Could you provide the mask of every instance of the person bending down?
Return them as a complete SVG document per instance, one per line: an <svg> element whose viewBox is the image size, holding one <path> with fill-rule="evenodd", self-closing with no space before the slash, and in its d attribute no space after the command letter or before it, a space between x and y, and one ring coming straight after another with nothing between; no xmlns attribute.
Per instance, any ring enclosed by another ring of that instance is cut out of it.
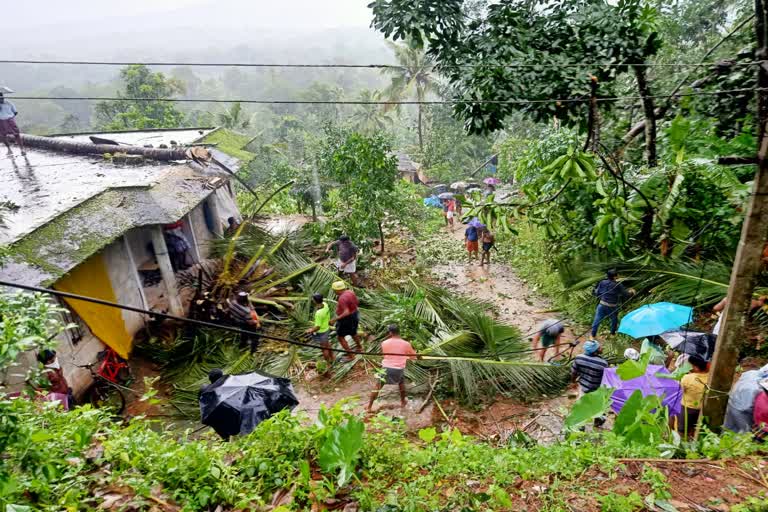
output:
<svg viewBox="0 0 768 512"><path fill-rule="evenodd" d="M398 385L400 393L401 405L403 408L407 405L404 373L406 366L408 360L412 360L416 358L416 353L411 344L400 337L399 328L395 323L388 326L388 337L382 344L382 353L385 354L382 361L382 372L374 390L371 395L367 409L370 412L377 397L381 389L385 385Z"/></svg>

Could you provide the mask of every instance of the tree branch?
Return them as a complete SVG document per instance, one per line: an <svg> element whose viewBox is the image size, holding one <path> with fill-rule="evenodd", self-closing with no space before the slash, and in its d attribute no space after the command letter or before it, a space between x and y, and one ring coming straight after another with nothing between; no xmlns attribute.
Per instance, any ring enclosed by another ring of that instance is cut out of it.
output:
<svg viewBox="0 0 768 512"><path fill-rule="evenodd" d="M693 71L689 72L677 85L667 97L664 104L655 110L655 119L661 119L671 107L671 101L680 90L684 86L689 82L696 69L695 67ZM706 62L707 58L711 55L723 44L746 25L754 19L754 14L748 17L740 23L720 40L720 41L707 51L705 55L700 60L700 64ZM623 146L618 150L621 154L626 148L645 128L645 121L640 121L632 127L623 138Z"/></svg>
<svg viewBox="0 0 768 512"><path fill-rule="evenodd" d="M735 156L724 156L718 158L717 165L757 165L757 157Z"/></svg>

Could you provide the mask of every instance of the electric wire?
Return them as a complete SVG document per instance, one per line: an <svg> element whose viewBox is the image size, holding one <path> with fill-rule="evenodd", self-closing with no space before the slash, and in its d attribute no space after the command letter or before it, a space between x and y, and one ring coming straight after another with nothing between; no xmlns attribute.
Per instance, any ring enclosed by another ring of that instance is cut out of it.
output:
<svg viewBox="0 0 768 512"><path fill-rule="evenodd" d="M52 295L57 297L83 301L146 315L153 317L167 319L214 329L219 329L285 343L296 346L320 350L328 350L347 354L378 357L385 356L403 356L399 353L390 353L341 349L297 341L292 339L275 336L234 326L183 317L104 300L96 298L53 289L34 286L0 280L1 286ZM415 357L425 360L471 360L505 362L498 359L495 355L481 356L466 355L462 356L436 356L424 353L416 353ZM530 349L525 349L517 352L521 353L533 351Z"/></svg>
<svg viewBox="0 0 768 512"><path fill-rule="evenodd" d="M261 99L227 98L223 99L211 98L168 98L146 97L110 97L88 96L13 96L13 100L88 101L152 102L187 103L230 103L253 104L308 105L458 105L466 104L471 105L485 104L504 105L524 105L543 104L584 103L590 102L591 98L587 96L575 98L549 99L489 100L456 99L438 100L403 100L399 101L381 100L368 101L356 100L295 100ZM767 90L764 88L739 88L727 90L678 92L672 95L678 97L714 96L757 92ZM600 97L595 100L603 103L627 100L643 100L643 96L613 96L611 97ZM646 99L667 99L671 95L665 94L645 96Z"/></svg>
<svg viewBox="0 0 768 512"><path fill-rule="evenodd" d="M402 65L379 63L281 63L213 62L150 61L110 61L88 60L50 60L28 59L0 59L0 64L53 65L102 66L131 66L136 65L160 67L233 67L248 68L341 69L405 69ZM591 62L571 63L544 62L538 63L499 63L483 61L477 63L457 64L444 64L434 63L435 67L444 69L489 67L514 69L519 68L603 68L626 67L662 68L691 68L712 67L724 64L721 62L686 63L682 62L668 63ZM728 62L727 65L741 67L759 65L759 61Z"/></svg>

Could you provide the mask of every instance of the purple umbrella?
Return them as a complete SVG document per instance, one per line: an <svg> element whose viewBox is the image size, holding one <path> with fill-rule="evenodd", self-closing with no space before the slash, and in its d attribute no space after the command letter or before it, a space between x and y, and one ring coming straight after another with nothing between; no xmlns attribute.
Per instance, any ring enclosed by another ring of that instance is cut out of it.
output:
<svg viewBox="0 0 768 512"><path fill-rule="evenodd" d="M502 182L498 179L494 177L488 177L483 180L484 183L490 185L496 185Z"/></svg>
<svg viewBox="0 0 768 512"><path fill-rule="evenodd" d="M468 224L469 226L477 228L483 228L486 226L482 223L481 223L477 217L474 217Z"/></svg>
<svg viewBox="0 0 768 512"><path fill-rule="evenodd" d="M663 366L657 365L648 365L645 375L633 379L622 381L618 376L615 368L608 368L604 370L602 384L615 389L611 397L613 402L611 407L617 414L635 390L640 390L643 396L654 395L662 396L662 404L668 408L670 416L678 415L681 410L682 389L678 381L673 379L656 377L656 373L669 374L668 370Z"/></svg>

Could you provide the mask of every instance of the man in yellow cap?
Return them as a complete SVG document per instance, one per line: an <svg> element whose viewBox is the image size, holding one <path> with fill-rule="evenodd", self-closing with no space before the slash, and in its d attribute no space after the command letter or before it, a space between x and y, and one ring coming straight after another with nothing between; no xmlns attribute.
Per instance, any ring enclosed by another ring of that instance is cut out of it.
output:
<svg viewBox="0 0 768 512"><path fill-rule="evenodd" d="M350 350L347 338L350 337L354 339L357 351L362 351L362 347L358 333L359 319L359 314L358 310L359 302L354 292L348 288L344 281L337 281L332 284L332 288L338 297L335 315L329 322L332 325L338 324L336 328L337 337L342 347L346 350ZM353 359L353 354L347 354L345 359L349 360Z"/></svg>

